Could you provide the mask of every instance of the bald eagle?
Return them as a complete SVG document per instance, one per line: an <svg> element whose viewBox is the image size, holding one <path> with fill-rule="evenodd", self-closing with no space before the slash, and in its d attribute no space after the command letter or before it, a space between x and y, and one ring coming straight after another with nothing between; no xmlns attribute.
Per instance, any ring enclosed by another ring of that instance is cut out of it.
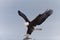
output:
<svg viewBox="0 0 60 40"><path fill-rule="evenodd" d="M26 37L30 37L28 36L32 34L31 33L34 31L34 27L36 27L36 25L40 25L41 24L52 14L53 10L49 9L50 10L47 10L43 13L38 15L34 20L30 21L29 20L25 14L18 10L18 13L20 17L21 15L22 19L23 17L26 22L25 24L26 24L28 29L27 30Z"/></svg>

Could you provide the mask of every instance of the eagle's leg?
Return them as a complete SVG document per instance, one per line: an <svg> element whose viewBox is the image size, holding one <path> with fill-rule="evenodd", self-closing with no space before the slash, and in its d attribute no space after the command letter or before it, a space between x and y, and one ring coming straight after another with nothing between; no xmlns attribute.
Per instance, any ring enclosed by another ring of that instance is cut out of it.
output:
<svg viewBox="0 0 60 40"><path fill-rule="evenodd" d="M36 28L33 30L42 30L42 28Z"/></svg>

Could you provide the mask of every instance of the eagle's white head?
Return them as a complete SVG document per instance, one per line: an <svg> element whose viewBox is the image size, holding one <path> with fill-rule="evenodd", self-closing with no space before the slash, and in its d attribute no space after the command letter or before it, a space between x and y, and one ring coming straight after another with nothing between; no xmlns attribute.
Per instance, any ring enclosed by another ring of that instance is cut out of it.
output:
<svg viewBox="0 0 60 40"><path fill-rule="evenodd" d="M29 24L29 22L25 22L25 25L28 26Z"/></svg>

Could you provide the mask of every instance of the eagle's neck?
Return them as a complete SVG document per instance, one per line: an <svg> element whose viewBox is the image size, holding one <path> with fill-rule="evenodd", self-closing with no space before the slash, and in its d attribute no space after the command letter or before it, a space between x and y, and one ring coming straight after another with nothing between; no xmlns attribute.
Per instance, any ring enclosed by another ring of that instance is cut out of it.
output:
<svg viewBox="0 0 60 40"><path fill-rule="evenodd" d="M29 24L29 22L25 22L25 25L28 26Z"/></svg>

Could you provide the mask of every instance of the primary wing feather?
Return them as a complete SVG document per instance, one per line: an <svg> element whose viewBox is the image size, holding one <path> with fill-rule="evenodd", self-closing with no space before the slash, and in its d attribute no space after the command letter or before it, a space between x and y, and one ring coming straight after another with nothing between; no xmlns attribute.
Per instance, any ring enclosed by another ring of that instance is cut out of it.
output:
<svg viewBox="0 0 60 40"><path fill-rule="evenodd" d="M22 12L18 10L18 14L22 17L23 17L26 22L30 22L26 16L26 15L22 13Z"/></svg>
<svg viewBox="0 0 60 40"><path fill-rule="evenodd" d="M38 25L42 24L52 13L54 11L50 10L45 11L43 14L39 14L31 23L31 25L35 26Z"/></svg>

